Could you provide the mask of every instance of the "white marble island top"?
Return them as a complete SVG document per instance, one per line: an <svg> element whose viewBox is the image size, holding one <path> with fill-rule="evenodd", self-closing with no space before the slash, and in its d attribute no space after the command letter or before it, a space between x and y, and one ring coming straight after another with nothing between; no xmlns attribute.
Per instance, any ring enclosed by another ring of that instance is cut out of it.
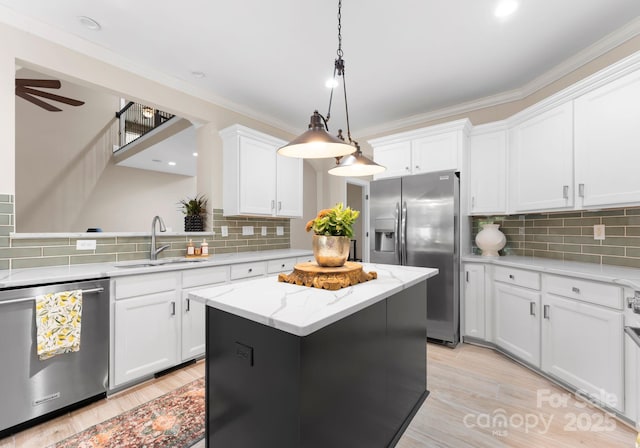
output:
<svg viewBox="0 0 640 448"><path fill-rule="evenodd" d="M328 325L389 297L394 294L438 274L438 269L363 263L364 272L376 271L379 277L364 283L334 291L330 291L278 282L277 275L259 279L198 290L189 294L189 298L229 313L299 336L306 336Z"/></svg>

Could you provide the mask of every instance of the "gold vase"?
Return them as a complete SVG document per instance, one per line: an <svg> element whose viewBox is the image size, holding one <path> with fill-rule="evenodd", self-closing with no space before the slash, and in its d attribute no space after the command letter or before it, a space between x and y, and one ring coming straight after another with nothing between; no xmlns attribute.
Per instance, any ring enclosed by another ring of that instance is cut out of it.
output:
<svg viewBox="0 0 640 448"><path fill-rule="evenodd" d="M317 235L313 234L313 251L316 262L319 266L334 267L338 267L343 266L349 256L350 244L350 239L345 236L333 236Z"/></svg>

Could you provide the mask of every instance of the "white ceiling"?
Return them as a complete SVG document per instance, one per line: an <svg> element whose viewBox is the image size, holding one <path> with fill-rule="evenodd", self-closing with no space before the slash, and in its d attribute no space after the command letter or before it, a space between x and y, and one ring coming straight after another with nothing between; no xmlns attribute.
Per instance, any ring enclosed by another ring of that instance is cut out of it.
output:
<svg viewBox="0 0 640 448"><path fill-rule="evenodd" d="M342 14L343 44L351 126L355 136L368 135L397 123L426 116L435 111L470 102L486 104L516 97L550 81L549 72L560 75L576 67L558 65L570 59L579 65L595 54L584 50L598 42L600 51L640 32L640 0L519 0L519 9L508 19L499 20L492 14L498 0L344 0ZM0 0L0 4L15 11L0 7L0 15L22 14L90 41L132 61L132 67L144 67L163 74L221 104L258 117L264 117L288 130L305 130L313 109L326 113L329 92L323 83L331 75L337 46L337 1L285 0L244 0L238 1L192 0L172 2L117 0L104 1L68 0ZM330 128L344 127L341 92L334 100ZM78 16L89 16L101 24L101 31L90 31L78 22ZM193 71L206 73L204 78L193 77ZM610 35L618 29L616 40ZM572 58L583 51L581 59Z"/></svg>

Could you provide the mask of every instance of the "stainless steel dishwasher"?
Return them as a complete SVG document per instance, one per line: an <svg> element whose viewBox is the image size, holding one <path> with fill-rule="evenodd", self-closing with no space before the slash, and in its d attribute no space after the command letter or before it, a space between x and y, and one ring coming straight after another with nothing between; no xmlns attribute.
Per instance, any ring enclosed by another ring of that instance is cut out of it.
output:
<svg viewBox="0 0 640 448"><path fill-rule="evenodd" d="M58 413L72 406L78 406L105 396L108 383L109 329L109 279L99 279L69 283L0 290L0 438ZM36 355L35 296L55 292L83 289L83 301L80 351L64 354L42 361Z"/></svg>

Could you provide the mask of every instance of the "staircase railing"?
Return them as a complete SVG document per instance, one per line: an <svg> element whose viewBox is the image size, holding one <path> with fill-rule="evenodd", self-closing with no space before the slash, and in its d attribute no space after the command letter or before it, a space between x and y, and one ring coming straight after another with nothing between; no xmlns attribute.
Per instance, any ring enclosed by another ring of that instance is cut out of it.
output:
<svg viewBox="0 0 640 448"><path fill-rule="evenodd" d="M119 120L120 126L119 139L120 145L118 148L114 148L114 152L133 142L147 133L163 124L175 116L171 114L139 103L132 102L128 102L122 109L115 114Z"/></svg>

